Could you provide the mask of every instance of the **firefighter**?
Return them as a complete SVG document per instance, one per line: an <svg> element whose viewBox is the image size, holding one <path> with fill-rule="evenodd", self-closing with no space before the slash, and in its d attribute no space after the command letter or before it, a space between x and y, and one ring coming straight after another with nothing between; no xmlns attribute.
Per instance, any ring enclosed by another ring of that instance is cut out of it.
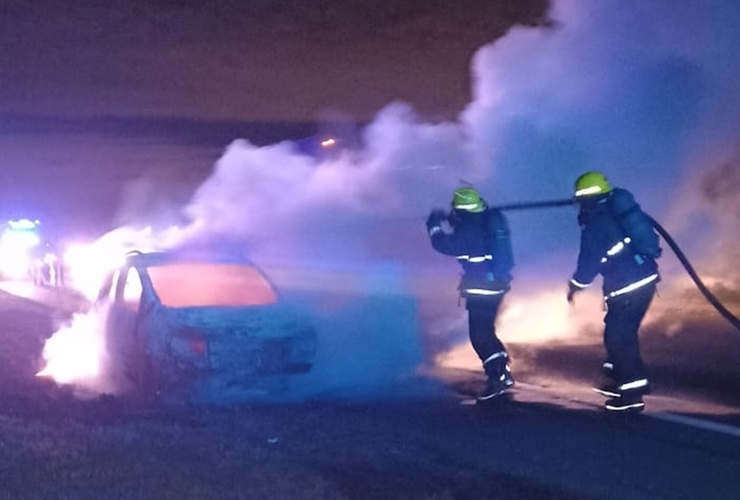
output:
<svg viewBox="0 0 740 500"><path fill-rule="evenodd" d="M509 363L509 356L505 347L496 334L495 320L505 294L511 287L513 261L509 228L504 215L498 210L490 208L474 188L464 187L454 191L451 213L438 209L433 210L427 220L427 228L433 248L440 253L455 257L462 266L462 276L459 288L468 312L469 337L473 348L481 360L487 379L486 389L477 396L478 401L486 401L502 394L514 385Z"/></svg>
<svg viewBox="0 0 740 500"><path fill-rule="evenodd" d="M575 201L580 207L578 218L581 229L581 237L577 268L568 285L567 301L572 304L576 293L588 287L599 273L603 279L603 293L606 306L605 325L603 340L607 357L601 369L605 379L593 389L607 397L605 408L611 411L642 411L644 407L643 395L649 393L650 385L640 353L638 330L655 293L660 277L656 260L661 254L658 237L654 230L652 221L641 209L629 191L612 186L602 172L586 172L575 181Z"/></svg>

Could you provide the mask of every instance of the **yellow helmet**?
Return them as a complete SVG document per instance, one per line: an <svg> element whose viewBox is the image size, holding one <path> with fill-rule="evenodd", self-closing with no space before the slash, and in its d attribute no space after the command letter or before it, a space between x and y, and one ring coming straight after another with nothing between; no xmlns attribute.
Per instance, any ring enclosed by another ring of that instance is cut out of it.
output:
<svg viewBox="0 0 740 500"><path fill-rule="evenodd" d="M597 196L611 192L613 188L603 173L594 171L583 173L576 181L575 184L575 198L585 198Z"/></svg>
<svg viewBox="0 0 740 500"><path fill-rule="evenodd" d="M475 189L468 187L458 188L454 193L452 203L453 209L471 212L481 212L485 210L485 204L479 194Z"/></svg>

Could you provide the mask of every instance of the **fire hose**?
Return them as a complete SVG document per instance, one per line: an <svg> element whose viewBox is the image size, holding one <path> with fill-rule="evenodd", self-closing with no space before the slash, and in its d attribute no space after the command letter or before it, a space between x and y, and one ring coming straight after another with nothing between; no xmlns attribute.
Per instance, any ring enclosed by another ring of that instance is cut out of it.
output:
<svg viewBox="0 0 740 500"><path fill-rule="evenodd" d="M654 219L650 218L653 225L656 230L663 238L679 260L701 293L714 308L737 329L740 330L740 320L734 315L712 294L701 280L691 264L675 241L665 229Z"/></svg>
<svg viewBox="0 0 740 500"><path fill-rule="evenodd" d="M676 256L698 289L709 303L728 321L737 329L740 330L740 319L730 312L705 285L697 274L689 260L669 233L656 221L652 217L648 216L655 230L660 234ZM561 199L544 201L516 203L491 207L502 211L524 209L547 208L572 205L576 203L574 199Z"/></svg>

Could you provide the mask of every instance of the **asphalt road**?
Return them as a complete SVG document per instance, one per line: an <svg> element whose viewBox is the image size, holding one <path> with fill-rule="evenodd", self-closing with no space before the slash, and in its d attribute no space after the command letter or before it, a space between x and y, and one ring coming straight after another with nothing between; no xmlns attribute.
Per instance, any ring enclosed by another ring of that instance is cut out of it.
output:
<svg viewBox="0 0 740 500"><path fill-rule="evenodd" d="M145 408L117 398L75 399L70 393L33 378L39 350L59 319L58 302L33 302L0 292L0 376L0 498L390 498L461 499L494 498L735 499L740 497L740 422L734 366L726 368L722 390L707 396L700 388L717 385L714 371L708 381L691 382L700 370L676 377L681 366L691 366L691 360L676 359L682 350L662 348L673 360L668 373L656 362L657 376L669 386L647 399L648 409L640 415L611 415L600 409L600 399L581 382L589 377L595 346L564 346L537 350L529 346L512 346L512 350L537 361L538 370L520 371L518 385L511 398L477 406L464 396L482 382L478 374L464 371L437 373L447 390L433 397L390 401L315 401L295 404L245 405L226 408ZM734 354L730 335L725 346L715 346L719 362Z"/></svg>

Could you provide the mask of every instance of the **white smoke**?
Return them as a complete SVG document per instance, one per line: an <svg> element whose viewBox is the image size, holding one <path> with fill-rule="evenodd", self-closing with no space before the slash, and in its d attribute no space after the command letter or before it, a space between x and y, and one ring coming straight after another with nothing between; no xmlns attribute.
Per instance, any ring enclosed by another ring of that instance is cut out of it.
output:
<svg viewBox="0 0 740 500"><path fill-rule="evenodd" d="M362 152L321 162L290 154L286 144L260 149L238 141L229 147L209 180L201 186L188 210L200 232L207 228L240 232L251 241L254 259L277 272L284 287L296 284L322 294L360 290L381 263L393 263L396 287L379 292L417 297L421 331L399 336L396 331L382 349L364 349L345 338L345 352L361 351L369 360L389 355L388 346L407 347L404 339L433 354L438 348L466 341L464 310L456 305L457 267L450 259L434 254L428 243L422 219L433 206L447 207L452 190L464 182L472 182L492 204L571 197L573 180L585 170L603 170L614 183L632 190L644 208L657 218L674 213L696 170L730 154L739 141L733 125L739 117L738 65L732 51L738 44L739 8L731 1L688 1L678 5L665 2L564 0L553 3L551 28L514 28L504 37L480 49L473 60L474 99L455 123L426 124L407 105L396 103L381 111L365 132ZM598 330L602 312L595 295L570 309L564 300L565 284L575 264L579 234L574 209L509 213L517 264L514 287L500 321L501 338L513 342L542 342L572 339L584 330ZM360 328L381 334L386 328L369 323ZM388 372L403 371L403 367L391 364ZM383 319L387 312L378 309L376 318Z"/></svg>
<svg viewBox="0 0 740 500"><path fill-rule="evenodd" d="M191 224L181 233L187 238L241 239L254 261L266 269L282 288L302 298L314 312L325 344L317 370L329 390L368 392L385 390L443 349L467 343L464 309L456 304L458 270L454 260L433 253L427 237L423 219L432 207L448 207L452 191L463 182L474 183L490 204L570 198L574 179L585 170L603 170L614 184L633 190L642 206L679 237L697 226L684 220L698 210L692 182L703 177L703 171L737 154L740 111L740 67L734 52L740 44L740 4L732 0L688 0L680 3L631 0L557 0L552 7L552 27L518 28L478 51L472 63L474 99L454 123L425 123L407 104L395 103L385 107L364 131L362 150L323 160L299 154L287 142L259 148L244 140L233 141L185 210ZM597 330L601 311L597 300L586 300L574 310L565 303L565 286L576 262L578 231L573 208L557 209L509 213L517 264L513 289L502 312L499 331L504 342L544 342L573 339L581 330ZM714 228L729 232L736 242L738 224L716 224Z"/></svg>
<svg viewBox="0 0 740 500"><path fill-rule="evenodd" d="M555 22L551 29L514 28L507 36L479 50L474 59L475 98L461 117L474 137L475 160L491 173L479 187L503 201L568 197L575 176L589 169L604 171L613 183L634 191L641 205L670 231L705 273L713 268L736 268L737 212L709 204L705 187L713 170L737 157L740 139L736 124L740 118L740 65L733 54L740 41L740 7L733 1L643 2L561 0L554 3L551 14ZM536 298L550 277L561 276L563 284L574 266L577 237L574 211L565 209L545 212L511 213L515 250L519 263L516 277L527 280L527 292L516 286L509 300L525 300L534 314L538 309ZM665 256L661 261L664 277L663 290L694 288L664 243ZM664 311L679 303L685 304L686 297L663 294L652 309L679 322L688 320L688 311ZM550 331L555 339L560 326L551 324L554 316L546 303L541 303L539 332ZM724 241L723 248L708 254L709 241ZM521 323L515 323L503 332L521 331ZM726 168L718 177L732 184ZM580 331L570 319L571 332ZM693 303L702 300L694 290ZM597 314L590 308L583 313Z"/></svg>

